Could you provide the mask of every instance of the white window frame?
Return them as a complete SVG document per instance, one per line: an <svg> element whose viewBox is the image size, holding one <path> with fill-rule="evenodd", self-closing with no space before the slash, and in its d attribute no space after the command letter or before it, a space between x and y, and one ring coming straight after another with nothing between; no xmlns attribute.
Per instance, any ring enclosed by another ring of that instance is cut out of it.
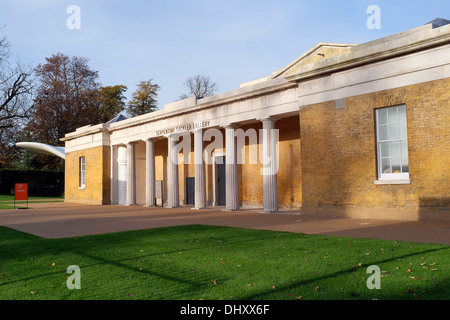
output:
<svg viewBox="0 0 450 320"><path fill-rule="evenodd" d="M79 189L85 189L85 157L83 156L79 158Z"/></svg>
<svg viewBox="0 0 450 320"><path fill-rule="evenodd" d="M407 133L406 123L407 119L405 119L405 123L406 137L390 138L382 140L380 137L380 133L379 114L380 110L393 108L406 107L405 105L399 105L388 107L375 109L376 129L377 166L378 170L378 180L373 181L376 184L410 184L409 173L409 154L408 149L406 156L408 159L408 172L390 173L382 173L382 155L380 147L382 143L399 141L401 146L401 142L406 140L406 144L408 142ZM400 160L404 155L401 147L400 146ZM398 124L403 123L397 119L397 128L399 127ZM400 166L401 170L403 170L401 162ZM385 125L389 126L389 123Z"/></svg>

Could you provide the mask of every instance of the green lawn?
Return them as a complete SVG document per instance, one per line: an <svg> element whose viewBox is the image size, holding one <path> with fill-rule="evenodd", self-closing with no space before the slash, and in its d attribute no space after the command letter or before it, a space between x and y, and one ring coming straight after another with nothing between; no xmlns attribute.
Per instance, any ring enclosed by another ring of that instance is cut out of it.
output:
<svg viewBox="0 0 450 320"><path fill-rule="evenodd" d="M19 299L94 299L119 300L129 299L186 300L223 300L322 299L366 299L422 299L446 300L450 298L450 246L301 234L236 228L193 225L59 239L45 239L0 226L0 300ZM81 271L81 289L68 290L66 283L68 275L67 267L71 265L79 266ZM366 283L369 276L367 269L372 264L381 268L381 289L368 290Z"/></svg>
<svg viewBox="0 0 450 320"><path fill-rule="evenodd" d="M30 204L34 203L51 202L63 202L64 200L63 198L59 197L40 197L30 196L28 201L28 208L31 208ZM5 209L14 209L14 195L0 195L0 210ZM18 207L22 208L26 208L27 206L27 201L15 201L15 205L17 209Z"/></svg>
<svg viewBox="0 0 450 320"><path fill-rule="evenodd" d="M28 196L29 200L63 200L63 197L46 197L32 196ZM14 201L14 195L0 195L0 202L9 201Z"/></svg>

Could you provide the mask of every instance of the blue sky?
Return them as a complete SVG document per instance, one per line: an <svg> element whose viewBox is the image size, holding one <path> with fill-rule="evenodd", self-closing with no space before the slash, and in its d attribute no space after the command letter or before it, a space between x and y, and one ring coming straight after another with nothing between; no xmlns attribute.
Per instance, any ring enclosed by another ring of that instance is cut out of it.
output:
<svg viewBox="0 0 450 320"><path fill-rule="evenodd" d="M138 82L151 79L161 87L158 97L159 107L176 100L186 90L183 83L186 78L196 74L209 75L218 85L219 93L238 88L240 83L263 77L285 66L319 42L362 43L420 26L438 17L450 19L450 0L411 1L399 0L344 0L338 1L268 0L127 0L0 0L0 36L5 35L11 44L11 55L23 63L34 66L45 62L45 58L59 52L72 56L82 56L88 58L90 67L99 72L99 80L102 85L124 84L129 88L125 96L130 97ZM66 11L69 5L77 5L81 11L81 28L73 30L67 29L66 22L70 15ZM370 15L366 11L370 5L378 5L381 11L381 29L369 29L365 24Z"/></svg>

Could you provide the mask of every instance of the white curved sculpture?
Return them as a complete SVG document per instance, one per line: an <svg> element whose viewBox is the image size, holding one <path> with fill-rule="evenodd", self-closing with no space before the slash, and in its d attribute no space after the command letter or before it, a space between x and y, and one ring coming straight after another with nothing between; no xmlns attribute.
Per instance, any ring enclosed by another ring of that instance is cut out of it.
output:
<svg viewBox="0 0 450 320"><path fill-rule="evenodd" d="M34 152L46 154L56 156L65 159L65 148L63 147L59 147L51 146L46 144L33 142L20 142L15 144L17 145L15 146Z"/></svg>

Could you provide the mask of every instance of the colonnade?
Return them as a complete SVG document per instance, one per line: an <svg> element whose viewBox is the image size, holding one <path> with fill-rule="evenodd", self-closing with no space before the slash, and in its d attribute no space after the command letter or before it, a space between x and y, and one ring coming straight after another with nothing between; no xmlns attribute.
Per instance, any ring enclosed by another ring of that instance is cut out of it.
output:
<svg viewBox="0 0 450 320"><path fill-rule="evenodd" d="M126 194L125 205L136 205L136 175L135 144L139 141L131 141L123 145L111 148L111 157L112 161L111 172L111 199L119 199L119 203L123 202L120 195L125 187L121 178L125 176L124 155L126 148ZM263 149L263 212L278 212L277 164L276 149L277 142L273 133L275 126L275 119L262 119L263 131L262 147ZM238 176L237 143L235 133L236 126L230 125L225 127L226 199L226 211L236 211L240 209ZM206 182L203 131L201 127L193 130L194 138L195 188L195 196L194 209L207 209ZM177 144L180 137L176 134L165 135L168 142L167 180L167 208L175 208L180 206L179 191L178 158ZM156 189L155 184L155 138L145 139L146 149L145 165L146 169L145 184L145 206L151 207L156 205L155 198Z"/></svg>

